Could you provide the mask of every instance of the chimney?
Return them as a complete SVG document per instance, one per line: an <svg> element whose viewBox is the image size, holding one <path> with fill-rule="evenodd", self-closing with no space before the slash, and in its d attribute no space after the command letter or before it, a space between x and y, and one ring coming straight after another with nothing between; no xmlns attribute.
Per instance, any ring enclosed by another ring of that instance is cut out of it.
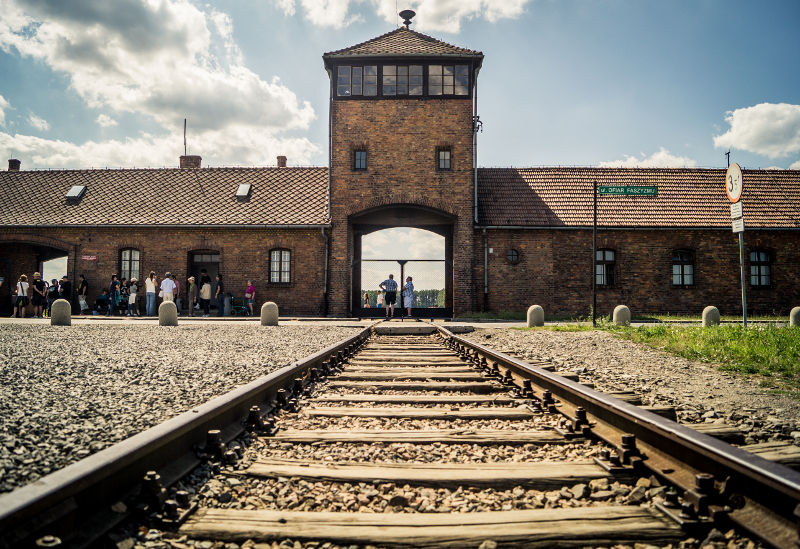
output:
<svg viewBox="0 0 800 549"><path fill-rule="evenodd" d="M201 156L191 155L185 156L180 156L180 169L197 169L201 168Z"/></svg>
<svg viewBox="0 0 800 549"><path fill-rule="evenodd" d="M21 161L16 159L9 159L9 164L8 171L20 171Z"/></svg>
<svg viewBox="0 0 800 549"><path fill-rule="evenodd" d="M283 168L287 167L287 157L285 156L278 156L277 159L277 163L278 167L282 167Z"/></svg>

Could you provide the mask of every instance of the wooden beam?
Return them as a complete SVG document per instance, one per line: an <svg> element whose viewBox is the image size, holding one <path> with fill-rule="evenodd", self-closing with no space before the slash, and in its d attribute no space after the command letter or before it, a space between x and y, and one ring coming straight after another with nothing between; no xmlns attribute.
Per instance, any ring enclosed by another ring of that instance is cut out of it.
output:
<svg viewBox="0 0 800 549"><path fill-rule="evenodd" d="M270 478L284 477L289 478L298 477L315 482L321 481L358 483L378 481L384 483L442 488L474 487L500 489L511 489L518 486L545 491L582 483L587 484L592 480L612 477L604 469L590 461L575 462L465 463L375 463L303 461L271 458L262 458L253 463L244 473L250 476ZM613 474L613 479L623 482L634 480L632 473L624 478Z"/></svg>
<svg viewBox="0 0 800 549"><path fill-rule="evenodd" d="M347 365L344 372L349 374L356 373L419 373L423 372L442 373L446 372L461 373L468 373L477 374L476 370L465 365L459 366L443 366L433 365L425 367L414 367L387 365L381 366L355 366Z"/></svg>
<svg viewBox="0 0 800 549"><path fill-rule="evenodd" d="M377 390L424 391L460 391L477 393L481 394L486 393L503 391L507 392L509 389L485 382L465 382L461 383L437 382L418 383L406 382L387 382L377 381L373 382L361 381L331 381L327 386L333 389L360 389L373 388Z"/></svg>
<svg viewBox="0 0 800 549"><path fill-rule="evenodd" d="M742 446L741 449L757 455L763 458L783 465L796 470L800 470L800 448L789 442L783 441L776 441Z"/></svg>
<svg viewBox="0 0 800 549"><path fill-rule="evenodd" d="M283 539L328 541L341 545L351 544L393 547L441 548L474 547L489 539L500 545L528 548L553 547L576 547L641 543L664 545L681 540L685 535L678 524L665 518L658 510L633 506L604 506L554 509L519 510L498 512L391 514L242 510L201 508L179 528L178 535L186 535L193 539L209 539L226 542L242 542L248 539L259 542L269 542Z"/></svg>
<svg viewBox="0 0 800 549"><path fill-rule="evenodd" d="M450 420L523 420L530 419L533 415L531 411L525 408L485 408L457 410L451 410L440 408L363 408L338 407L322 407L318 408L303 408L299 413L312 417L355 417L427 419Z"/></svg>
<svg viewBox="0 0 800 549"><path fill-rule="evenodd" d="M422 371L409 373L396 372L380 373L374 373L368 372L364 373L345 371L331 379L339 381L426 381L430 380L437 381L451 381L478 382L486 383L488 380L475 372L462 373L444 372L443 373L428 369Z"/></svg>
<svg viewBox="0 0 800 549"><path fill-rule="evenodd" d="M274 441L310 444L317 442L344 442L369 444L373 442L396 443L429 444L436 442L447 444L506 444L510 445L529 444L536 445L578 443L586 440L580 437L567 439L553 431L530 431L474 429L390 430L358 429L349 429L345 430L281 430L268 440Z"/></svg>
<svg viewBox="0 0 800 549"><path fill-rule="evenodd" d="M691 428L697 431L732 444L743 444L745 439L744 434L741 430L736 427L725 424L718 424L714 423L710 424L700 423L698 424L684 424L684 426Z"/></svg>
<svg viewBox="0 0 800 549"><path fill-rule="evenodd" d="M401 404L446 404L453 403L474 404L495 405L500 406L524 403L528 400L518 399L503 395L492 396L476 395L453 396L449 395L426 395L418 396L371 394L345 394L343 395L322 395L303 402L367 402Z"/></svg>

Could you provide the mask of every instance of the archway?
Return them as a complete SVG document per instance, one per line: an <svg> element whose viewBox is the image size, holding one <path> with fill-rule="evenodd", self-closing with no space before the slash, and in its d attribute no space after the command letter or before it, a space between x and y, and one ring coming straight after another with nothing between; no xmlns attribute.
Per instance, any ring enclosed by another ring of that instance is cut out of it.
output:
<svg viewBox="0 0 800 549"><path fill-rule="evenodd" d="M359 317L383 317L386 311L374 307L375 294L380 283L392 272L401 290L406 276L413 275L415 288L412 316L424 318L452 318L453 301L453 228L457 218L446 212L419 205L397 204L377 207L349 216L349 222L353 236L353 262L352 266L351 315ZM383 246L377 259L371 253L364 257L364 238L379 232L399 228L418 229L434 235L437 242L435 257L421 257L398 244L394 247L391 242ZM400 316L402 309L401 296L398 290L396 318ZM371 308L365 308L363 301L366 292L370 300Z"/></svg>

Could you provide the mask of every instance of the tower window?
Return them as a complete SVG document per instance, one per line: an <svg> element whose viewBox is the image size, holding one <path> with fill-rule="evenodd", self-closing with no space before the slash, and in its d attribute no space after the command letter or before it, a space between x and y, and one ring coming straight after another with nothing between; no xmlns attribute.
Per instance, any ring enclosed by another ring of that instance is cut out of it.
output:
<svg viewBox="0 0 800 549"><path fill-rule="evenodd" d="M352 67L350 66L339 66L337 77L337 95L342 97L353 96L377 96L377 66Z"/></svg>
<svg viewBox="0 0 800 549"><path fill-rule="evenodd" d="M437 154L437 169L441 171L447 171L451 170L451 151L448 147L447 149L438 149Z"/></svg>
<svg viewBox="0 0 800 549"><path fill-rule="evenodd" d="M443 65L429 65L428 88L428 94L433 96L438 95L469 95L469 66L465 65L457 65L453 66Z"/></svg>
<svg viewBox="0 0 800 549"><path fill-rule="evenodd" d="M354 170L367 170L367 150L355 150L354 153Z"/></svg>
<svg viewBox="0 0 800 549"><path fill-rule="evenodd" d="M383 76L382 96L407 95L422 95L422 66L417 65L407 66L386 65L382 67Z"/></svg>

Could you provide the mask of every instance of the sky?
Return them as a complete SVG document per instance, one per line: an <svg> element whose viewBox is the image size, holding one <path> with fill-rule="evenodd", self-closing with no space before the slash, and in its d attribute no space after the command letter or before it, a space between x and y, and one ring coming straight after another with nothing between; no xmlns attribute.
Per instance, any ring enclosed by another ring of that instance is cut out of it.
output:
<svg viewBox="0 0 800 549"><path fill-rule="evenodd" d="M183 124L187 118L187 153L203 156L203 166L275 165L277 155L286 155L290 166L326 166L328 80L321 55L393 31L401 22L395 13L410 8L417 12L411 28L456 45L482 51L486 57L478 81L479 113L483 126L478 145L479 166L653 166L726 167L725 151L744 168L800 168L800 4L797 0L761 2L731 0L641 1L603 0L265 0L257 3L234 0L0 0L0 151L21 160L23 169L176 166L183 151Z"/></svg>

